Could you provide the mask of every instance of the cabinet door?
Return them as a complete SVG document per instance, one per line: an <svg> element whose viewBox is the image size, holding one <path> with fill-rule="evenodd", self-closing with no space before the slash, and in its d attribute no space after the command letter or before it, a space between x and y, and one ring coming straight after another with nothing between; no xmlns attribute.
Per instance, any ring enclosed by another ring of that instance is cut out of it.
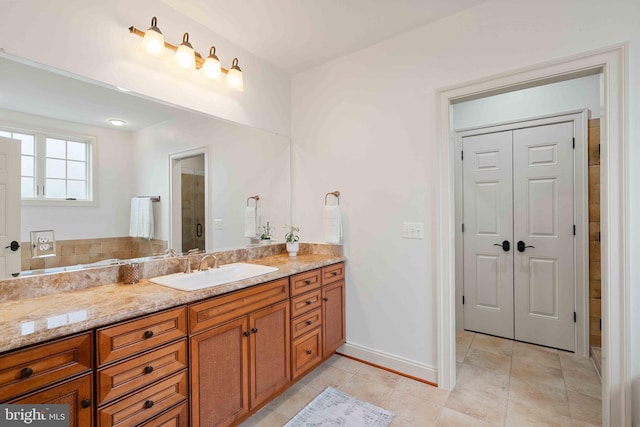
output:
<svg viewBox="0 0 640 427"><path fill-rule="evenodd" d="M15 404L64 404L69 405L69 413L70 417L69 424L70 427L92 427L93 425L92 374L87 374L83 376L26 396L8 403Z"/></svg>
<svg viewBox="0 0 640 427"><path fill-rule="evenodd" d="M225 426L232 425L249 411L249 400L248 396L249 382L248 355L248 337L249 333L248 318L244 316L191 337L190 342L191 411L191 422L193 426Z"/></svg>
<svg viewBox="0 0 640 427"><path fill-rule="evenodd" d="M255 312L249 315L249 319L251 331L251 408L255 407L275 394L290 381L290 354L289 350L290 336L290 322L289 301L285 301Z"/></svg>
<svg viewBox="0 0 640 427"><path fill-rule="evenodd" d="M327 357L334 352L338 347L344 343L346 339L345 324L345 314L344 281L338 281L322 288L323 309L323 357Z"/></svg>

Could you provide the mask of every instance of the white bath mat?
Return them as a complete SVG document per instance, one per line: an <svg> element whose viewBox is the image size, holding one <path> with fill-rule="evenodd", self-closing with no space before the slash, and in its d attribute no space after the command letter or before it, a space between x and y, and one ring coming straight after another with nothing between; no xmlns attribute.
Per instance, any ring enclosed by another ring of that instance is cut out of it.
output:
<svg viewBox="0 0 640 427"><path fill-rule="evenodd" d="M393 413L368 403L364 402L331 387L327 387L324 391L315 398L283 427L389 427L394 417Z"/></svg>

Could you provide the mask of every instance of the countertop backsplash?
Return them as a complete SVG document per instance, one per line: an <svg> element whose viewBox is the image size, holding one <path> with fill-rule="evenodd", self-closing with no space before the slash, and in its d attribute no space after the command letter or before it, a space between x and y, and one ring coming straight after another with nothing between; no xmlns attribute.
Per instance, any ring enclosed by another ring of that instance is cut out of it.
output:
<svg viewBox="0 0 640 427"><path fill-rule="evenodd" d="M123 264L109 266L88 268L79 270L55 273L34 275L0 280L0 302L9 301L18 301L22 299L49 295L110 284L118 283L123 281ZM259 245L223 251L209 252L216 255L219 265L245 261L273 256L286 253L285 243L274 243L269 245ZM140 279L160 276L179 272L184 270L186 256L143 261L139 262L140 266ZM299 255L322 255L343 256L343 250L342 245L335 245L308 243L301 243ZM200 258L205 254L191 255L192 262Z"/></svg>

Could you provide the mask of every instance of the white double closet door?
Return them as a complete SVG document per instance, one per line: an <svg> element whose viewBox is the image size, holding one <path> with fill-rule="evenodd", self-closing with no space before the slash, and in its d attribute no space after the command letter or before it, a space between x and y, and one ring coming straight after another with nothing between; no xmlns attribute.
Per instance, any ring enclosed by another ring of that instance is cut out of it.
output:
<svg viewBox="0 0 640 427"><path fill-rule="evenodd" d="M464 325L465 329L571 351L575 351L574 219L574 187L573 122L566 122L463 137L463 187Z"/></svg>

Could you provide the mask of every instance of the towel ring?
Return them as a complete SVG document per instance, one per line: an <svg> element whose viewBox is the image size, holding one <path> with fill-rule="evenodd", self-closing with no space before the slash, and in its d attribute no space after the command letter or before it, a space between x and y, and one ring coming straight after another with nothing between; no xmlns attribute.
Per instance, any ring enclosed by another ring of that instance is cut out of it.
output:
<svg viewBox="0 0 640 427"><path fill-rule="evenodd" d="M332 195L336 197L337 199L337 203L339 206L340 200L340 191L336 191L338 190L331 192L330 192L325 195L325 207L327 204L327 197L330 195Z"/></svg>
<svg viewBox="0 0 640 427"><path fill-rule="evenodd" d="M257 207L257 203L260 198L259 195L255 195L247 198L246 206L248 207L251 199L254 199Z"/></svg>

